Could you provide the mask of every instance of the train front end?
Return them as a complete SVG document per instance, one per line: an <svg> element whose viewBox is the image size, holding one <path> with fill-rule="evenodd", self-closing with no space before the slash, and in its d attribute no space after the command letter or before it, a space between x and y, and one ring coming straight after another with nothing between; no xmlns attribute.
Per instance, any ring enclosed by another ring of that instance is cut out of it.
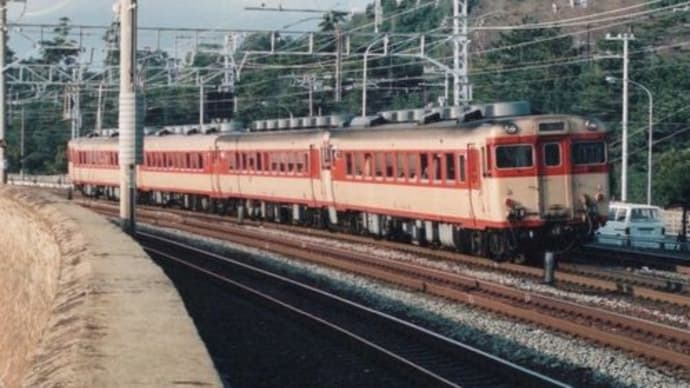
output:
<svg viewBox="0 0 690 388"><path fill-rule="evenodd" d="M531 250L542 250L563 251L589 239L606 220L609 196L609 170L605 130L598 122L581 117L566 115L542 115L538 116L520 117L502 123L503 134L492 139L490 146L495 164L494 169L499 188L496 192L504 197L495 199L504 203L503 215L520 241L520 246L527 247Z"/></svg>

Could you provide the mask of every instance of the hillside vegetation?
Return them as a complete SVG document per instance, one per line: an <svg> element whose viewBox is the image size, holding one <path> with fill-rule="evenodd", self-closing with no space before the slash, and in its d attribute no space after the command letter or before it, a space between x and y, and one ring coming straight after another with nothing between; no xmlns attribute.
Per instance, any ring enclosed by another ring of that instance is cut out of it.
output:
<svg viewBox="0 0 690 388"><path fill-rule="evenodd" d="M676 159L662 156L690 146L690 79L688 75L690 12L682 9L688 1L648 1L646 6L617 13L610 11L640 4L637 0L588 1L588 8L570 7L570 1L504 0L470 0L470 25L475 26L521 26L567 19L577 21L563 27L472 32L470 75L476 102L528 100L536 112L571 113L595 117L606 123L610 132L610 159L613 165L612 186L617 197L620 150L621 84L605 83L605 76L621 77L621 42L605 40L605 34L632 31L637 39L630 44L630 79L648 87L654 96L656 169L668 169L663 164ZM207 116L238 119L248 122L253 119L286 116L287 109L297 115L308 114L307 91L294 81L312 73L317 80L314 95L315 110L324 113L361 111L361 58L344 57L344 90L342 103L333 103L333 58L300 56L250 56L236 90L239 112L232 114L232 98L220 99L225 109ZM444 93L444 73L433 70L432 64L419 59L388 56L369 60L369 111L417 107L436 102ZM64 147L69 136L68 122L62 120L62 99L32 101L26 105L27 147L26 168L34 174L65 171ZM452 23L452 1L383 0L384 21L381 31L448 33ZM171 125L198 122L198 90L170 87L145 91L148 126ZM630 85L630 144L631 156L630 199L641 203L645 198L648 100L644 92ZM373 9L370 5L365 13L349 16L327 14L319 25L321 30L335 34L336 22L344 30L373 31ZM76 50L49 50L41 57L29 60L38 63L59 63L67 69L74 61ZM87 89L82 96L84 133L95 126L96 91ZM9 135L11 170L18 170L19 117L13 113ZM207 53L221 46L209 44L204 52L194 56L186 66L222 66L221 56ZM452 44L437 40L428 42L427 54L451 64ZM62 19L63 27L44 43L60 47L76 46L69 33L69 20ZM664 206L673 196L676 203L685 199L670 194L665 182L655 182L654 200ZM253 35L244 40L244 49L269 49L271 40L265 35ZM117 126L117 100L113 97L106 102L105 128ZM277 47L288 50L305 44L305 37L285 36L278 40ZM352 38L352 51L363 52L369 42L363 38ZM148 55L147 64L164 64L168 54L162 52L157 56ZM118 42L114 30L103 38L107 42ZM317 42L325 47L334 46L335 38ZM601 22L576 18L594 14ZM105 60L117 63L116 51ZM674 13L668 7L675 4L682 8ZM640 14L632 19L623 18L625 14ZM654 179L669 179L667 174Z"/></svg>

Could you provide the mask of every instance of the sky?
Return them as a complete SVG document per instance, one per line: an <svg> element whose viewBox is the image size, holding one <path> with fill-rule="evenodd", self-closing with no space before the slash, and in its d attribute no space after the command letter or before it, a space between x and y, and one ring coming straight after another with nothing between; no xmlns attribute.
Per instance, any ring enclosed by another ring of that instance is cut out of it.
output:
<svg viewBox="0 0 690 388"><path fill-rule="evenodd" d="M370 0L285 0L281 1L275 0L139 0L139 21L141 26L241 28L276 28L314 14L244 11L245 6L260 6L263 2L267 7L304 8L351 10L362 10ZM19 22L28 23L52 23L62 16L69 16L75 24L108 24L113 18L113 9L114 0L27 0L26 9ZM17 21L22 12L23 7L20 3L10 5L9 22Z"/></svg>
<svg viewBox="0 0 690 388"><path fill-rule="evenodd" d="M139 0L139 27L162 27L226 29L280 29L291 24L293 30L315 30L319 15L312 13L273 12L264 11L246 11L244 7L257 7L263 4L267 7L273 7L319 9L335 9L347 11L363 11L367 4L374 0L190 0ZM65 16L69 17L74 25L109 25L115 18L113 7L117 0L26 0L26 4L10 2L8 14L8 23L37 24L56 24L59 18ZM9 45L21 58L35 55L33 49L40 35L35 31L11 29ZM102 50L102 31L86 37L84 43L98 50ZM140 36L139 48L155 46L155 35ZM172 39L163 37L165 48L169 51L174 50ZM96 53L95 57L101 57L102 53ZM298 23L307 18L312 20Z"/></svg>

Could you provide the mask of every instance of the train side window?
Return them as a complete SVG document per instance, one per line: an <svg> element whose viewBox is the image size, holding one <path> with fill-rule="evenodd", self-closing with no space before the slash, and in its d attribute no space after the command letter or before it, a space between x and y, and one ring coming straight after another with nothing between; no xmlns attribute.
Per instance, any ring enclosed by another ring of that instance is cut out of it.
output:
<svg viewBox="0 0 690 388"><path fill-rule="evenodd" d="M353 175L353 160L352 153L347 152L345 156L346 171L346 175Z"/></svg>
<svg viewBox="0 0 690 388"><path fill-rule="evenodd" d="M358 152L356 153L355 154L355 175L361 177L363 174L363 154L359 152Z"/></svg>
<svg viewBox="0 0 690 388"><path fill-rule="evenodd" d="M394 158L392 153L386 153L385 156L385 176L388 178L393 178L394 176Z"/></svg>
<svg viewBox="0 0 690 388"><path fill-rule="evenodd" d="M204 158L202 153L198 153L197 156L198 164L198 168L200 169L204 169Z"/></svg>
<svg viewBox="0 0 690 388"><path fill-rule="evenodd" d="M459 177L461 182L465 182L467 177L466 172L466 159L465 155L459 155L458 159L459 161Z"/></svg>
<svg viewBox="0 0 690 388"><path fill-rule="evenodd" d="M400 152L398 153L397 154L397 160L396 167L397 171L397 176L400 180L404 180L406 178L407 174L406 165L405 160L406 162L406 156L404 153Z"/></svg>
<svg viewBox="0 0 690 388"><path fill-rule="evenodd" d="M257 152L256 155L256 167L259 172L263 171L263 157L262 153Z"/></svg>
<svg viewBox="0 0 690 388"><path fill-rule="evenodd" d="M433 159L433 164L432 168L433 174L433 180L437 182L434 183L439 183L442 179L441 154L433 154L432 161Z"/></svg>
<svg viewBox="0 0 690 388"><path fill-rule="evenodd" d="M365 153L364 156L364 163L363 170L364 168L363 175L366 177L372 177L373 175L373 163L374 163L372 154L370 153Z"/></svg>
<svg viewBox="0 0 690 388"><path fill-rule="evenodd" d="M445 155L446 177L446 182L449 183L456 181L457 177L456 172L456 167L454 155L451 153L446 153Z"/></svg>
<svg viewBox="0 0 690 388"><path fill-rule="evenodd" d="M375 169L374 169L376 178L377 177L383 177L384 173L384 154L378 151L375 155Z"/></svg>
<svg viewBox="0 0 690 388"><path fill-rule="evenodd" d="M310 170L309 159L309 154L305 152L302 156L304 162L305 170L305 174L309 174Z"/></svg>
<svg viewBox="0 0 690 388"><path fill-rule="evenodd" d="M408 179L412 180L416 180L417 176L418 160L418 154L416 153L411 153L409 154L408 155L408 168L407 175Z"/></svg>
<svg viewBox="0 0 690 388"><path fill-rule="evenodd" d="M544 157L544 165L549 167L553 167L561 165L561 160L560 143L548 143L544 145L543 151Z"/></svg>
<svg viewBox="0 0 690 388"><path fill-rule="evenodd" d="M429 165L429 161L428 154L424 153L420 153L420 166L421 178L426 181L428 180L430 176Z"/></svg>

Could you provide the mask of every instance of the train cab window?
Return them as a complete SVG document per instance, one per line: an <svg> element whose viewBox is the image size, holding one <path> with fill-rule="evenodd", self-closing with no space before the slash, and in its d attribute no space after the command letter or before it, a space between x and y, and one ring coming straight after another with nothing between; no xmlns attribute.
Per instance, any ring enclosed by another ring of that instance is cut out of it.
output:
<svg viewBox="0 0 690 388"><path fill-rule="evenodd" d="M391 153L386 153L385 156L385 174L386 178L393 178L394 176L394 155Z"/></svg>
<svg viewBox="0 0 690 388"><path fill-rule="evenodd" d="M349 175L353 175L354 168L353 159L352 153L346 153L345 158L346 170L346 174Z"/></svg>
<svg viewBox="0 0 690 388"><path fill-rule="evenodd" d="M411 153L409 154L408 155L408 166L407 175L408 179L416 180L417 176L418 160L418 155L415 153Z"/></svg>
<svg viewBox="0 0 690 388"><path fill-rule="evenodd" d="M548 167L553 167L561 165L561 160L560 143L547 143L549 144L544 144L543 149L543 156L544 160L543 161L544 165Z"/></svg>
<svg viewBox="0 0 690 388"><path fill-rule="evenodd" d="M446 153L445 155L446 183L451 183L455 181L456 181L457 177L456 172L456 166L455 162L454 155L450 153Z"/></svg>
<svg viewBox="0 0 690 388"><path fill-rule="evenodd" d="M496 146L496 166L499 168L524 168L533 166L533 147L530 145L513 145L509 146Z"/></svg>
<svg viewBox="0 0 690 388"><path fill-rule="evenodd" d="M379 152L375 154L375 164L374 169L376 178L377 177L383 177L384 173L384 154Z"/></svg>
<svg viewBox="0 0 690 388"><path fill-rule="evenodd" d="M604 142L578 142L572 144L572 160L575 165L579 165L602 164L606 162L606 150Z"/></svg>
<svg viewBox="0 0 690 388"><path fill-rule="evenodd" d="M459 161L459 177L461 182L465 182L466 180L466 159L465 155L459 155L458 159Z"/></svg>

